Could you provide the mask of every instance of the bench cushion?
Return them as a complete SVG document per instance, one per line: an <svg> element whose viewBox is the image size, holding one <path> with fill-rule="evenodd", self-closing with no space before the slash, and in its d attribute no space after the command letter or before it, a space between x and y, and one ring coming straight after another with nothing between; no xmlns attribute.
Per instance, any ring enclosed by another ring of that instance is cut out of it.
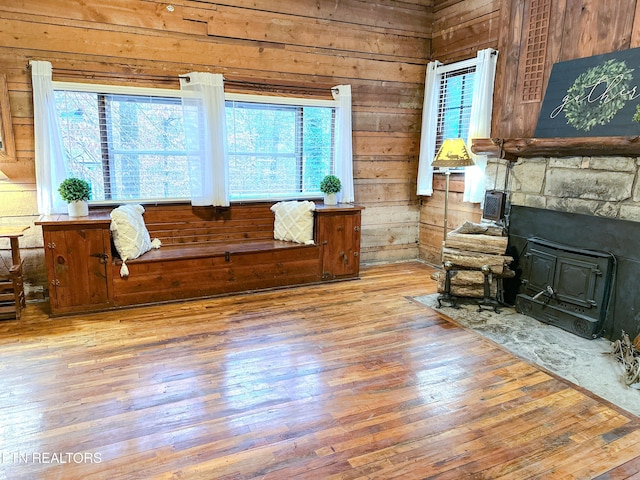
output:
<svg viewBox="0 0 640 480"><path fill-rule="evenodd" d="M110 228L114 244L123 263L120 274L124 276L128 275L128 271L125 265L125 261L137 258L148 251L152 248L159 248L159 241L152 242L142 216L145 208L140 205L124 205L114 209L110 214L111 220Z"/></svg>
<svg viewBox="0 0 640 480"><path fill-rule="evenodd" d="M313 232L315 204L310 201L289 201L275 203L271 208L275 215L274 226L274 238L278 240L289 241L305 244L313 244Z"/></svg>

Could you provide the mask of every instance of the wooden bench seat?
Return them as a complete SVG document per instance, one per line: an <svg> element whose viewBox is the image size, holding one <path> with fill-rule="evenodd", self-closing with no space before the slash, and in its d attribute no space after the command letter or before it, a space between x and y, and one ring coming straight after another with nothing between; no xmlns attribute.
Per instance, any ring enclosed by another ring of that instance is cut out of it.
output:
<svg viewBox="0 0 640 480"><path fill-rule="evenodd" d="M221 209L163 205L146 207L144 218L151 237L161 239L161 248L153 249L136 259L126 261L130 276L120 277L119 272L121 261L116 259L113 269L114 303L118 306L144 304L293 285L317 282L321 280L319 245L307 245L273 239L274 216L270 209L272 202L236 206L226 209Z"/></svg>
<svg viewBox="0 0 640 480"><path fill-rule="evenodd" d="M163 246L159 249L153 249L147 252L142 256L132 260L126 261L127 265L133 265L141 263L154 262L180 259L181 260L210 257L223 256L232 254L285 249L305 247L310 247L307 245L302 245L283 241L273 240L244 241L240 242L219 244L205 243L191 243L167 245ZM121 265L123 261L116 259L116 265Z"/></svg>
<svg viewBox="0 0 640 480"><path fill-rule="evenodd" d="M351 278L359 276L360 214L362 208L354 205L330 206L317 205L314 230L314 243L307 245L273 239L274 216L270 208L274 202L235 204L228 208L204 208L181 204L145 205L144 219L151 238L159 238L163 246L126 262L130 275L120 277L121 262L111 244L109 210L93 211L88 217L48 216L37 222L43 229L50 293L51 314L58 315L164 302Z"/></svg>

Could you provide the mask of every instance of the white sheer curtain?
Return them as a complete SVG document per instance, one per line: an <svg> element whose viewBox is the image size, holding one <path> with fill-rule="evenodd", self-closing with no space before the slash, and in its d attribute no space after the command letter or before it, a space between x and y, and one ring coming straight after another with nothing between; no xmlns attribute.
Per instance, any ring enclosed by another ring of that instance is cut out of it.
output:
<svg viewBox="0 0 640 480"><path fill-rule="evenodd" d="M419 160L417 187L417 195L433 195L433 168L431 164L434 158L435 152L436 131L438 117L437 113L438 107L440 78L436 68L442 64L436 60L427 64L424 94Z"/></svg>
<svg viewBox="0 0 640 480"><path fill-rule="evenodd" d="M352 106L351 85L339 85L332 88L332 97L340 103L336 110L335 142L334 155L334 159L336 175L341 181L342 187L339 197L340 202L347 203L354 203L352 139Z"/></svg>
<svg viewBox="0 0 640 480"><path fill-rule="evenodd" d="M468 137L466 141L470 149L472 138L489 138L491 131L491 124L494 83L498 52L490 48L477 52L477 58L476 69ZM487 157L483 155L473 155L475 165L465 169L465 185L463 197L463 201L475 203L480 203L484 202L485 181L485 171L487 163Z"/></svg>
<svg viewBox="0 0 640 480"><path fill-rule="evenodd" d="M54 93L52 82L52 67L50 62L44 61L30 61L32 79L34 114L35 160L38 213L46 215L57 213L64 213L67 209L66 204L59 195L58 190L59 185L65 178L65 153L63 147L60 128L56 111Z"/></svg>
<svg viewBox="0 0 640 480"><path fill-rule="evenodd" d="M180 83L183 94L182 101L183 105L189 162L192 204L196 206L229 206L229 190L227 156L227 135L223 76L219 74L192 72L180 77Z"/></svg>

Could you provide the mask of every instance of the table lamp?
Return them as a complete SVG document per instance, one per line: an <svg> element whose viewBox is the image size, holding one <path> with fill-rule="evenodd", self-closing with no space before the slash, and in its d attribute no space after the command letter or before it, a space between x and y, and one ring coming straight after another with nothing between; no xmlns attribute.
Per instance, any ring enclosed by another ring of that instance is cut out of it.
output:
<svg viewBox="0 0 640 480"><path fill-rule="evenodd" d="M438 167L444 171L446 181L445 192L444 230L444 241L447 237L448 221L448 204L449 192L450 168L475 165L471 155L462 138L451 138L445 139L438 151L432 164L433 167Z"/></svg>

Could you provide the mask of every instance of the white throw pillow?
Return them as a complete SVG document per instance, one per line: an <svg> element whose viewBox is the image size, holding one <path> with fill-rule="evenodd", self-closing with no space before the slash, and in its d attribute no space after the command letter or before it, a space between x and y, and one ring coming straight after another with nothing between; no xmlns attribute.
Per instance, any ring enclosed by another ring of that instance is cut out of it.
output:
<svg viewBox="0 0 640 480"><path fill-rule="evenodd" d="M140 205L123 205L111 211L111 223L110 228L115 246L123 262L123 264L120 272L121 276L127 276L129 272L125 261L137 258L152 248L160 248L160 240L156 239L152 242L142 216L145 208Z"/></svg>
<svg viewBox="0 0 640 480"><path fill-rule="evenodd" d="M275 215L274 226L274 238L278 240L283 240L306 244L313 244L313 232L315 204L310 201L288 201L274 204L271 208Z"/></svg>

